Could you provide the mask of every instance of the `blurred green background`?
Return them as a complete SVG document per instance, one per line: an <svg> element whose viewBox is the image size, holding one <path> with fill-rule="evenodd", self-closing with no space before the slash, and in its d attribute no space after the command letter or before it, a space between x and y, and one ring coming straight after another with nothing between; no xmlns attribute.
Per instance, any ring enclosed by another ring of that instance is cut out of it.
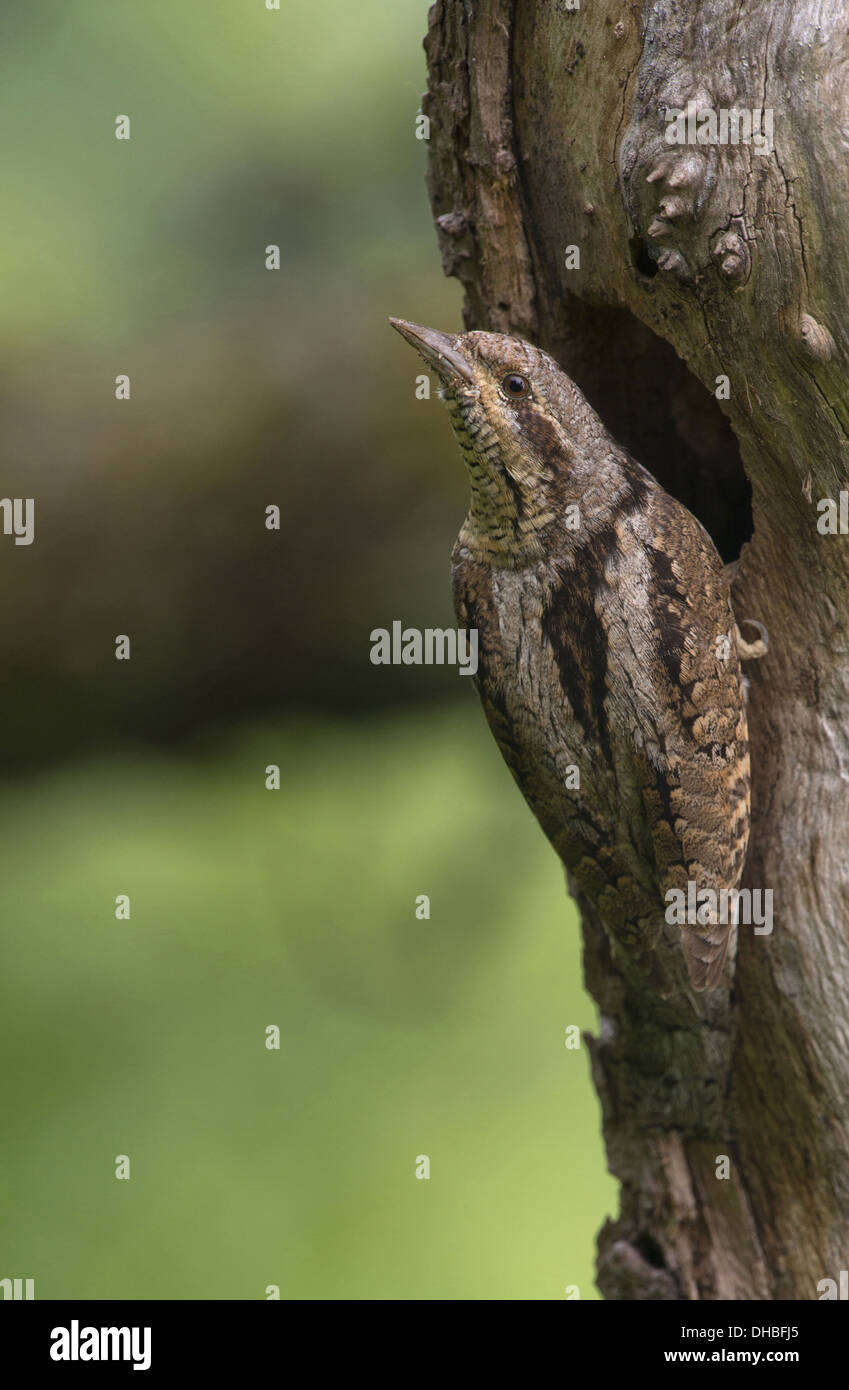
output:
<svg viewBox="0 0 849 1390"><path fill-rule="evenodd" d="M595 1027L594 1010L581 985L579 930L558 866L502 765L470 687L452 668L371 666L369 632L378 625L453 626L447 561L466 503L465 477L439 402L415 400L416 359L385 324L390 313L448 328L460 325L460 289L443 278L423 182L425 153L414 126L425 81L422 0L286 0L278 13L259 0L80 0L3 8L4 241L0 371L4 496L35 498L35 544L0 537L3 750L0 1032L5 1060L0 1158L0 1277L35 1278L37 1298L262 1298L273 1283L283 1298L559 1298L568 1284L593 1298L594 1234L616 1198L605 1168L586 1051L564 1048L565 1026ZM132 661L114 660L116 634L131 636ZM281 791L265 790L265 767L280 764ZM131 141L113 138L118 114L131 116ZM281 271L265 270L267 244L281 246ZM130 374L131 400L115 401L117 374ZM130 1155L131 1181L115 1180L116 1155ZM131 920L115 920L115 896L130 895ZM264 529L267 505L281 507L281 531ZM416 895L431 896L430 921L415 918ZM415 1180L417 1154L431 1158L431 1180ZM280 1026L280 1051L264 1047L270 1024Z"/></svg>

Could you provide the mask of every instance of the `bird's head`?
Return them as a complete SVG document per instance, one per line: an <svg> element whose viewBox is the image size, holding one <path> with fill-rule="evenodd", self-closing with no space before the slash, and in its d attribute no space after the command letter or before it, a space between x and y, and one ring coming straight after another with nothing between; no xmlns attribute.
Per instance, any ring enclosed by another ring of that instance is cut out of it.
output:
<svg viewBox="0 0 849 1390"><path fill-rule="evenodd" d="M604 428L576 386L551 357L518 337L478 331L449 335L393 317L391 324L420 354L436 375L471 479L471 506L460 540L479 558L514 568L543 556L550 526L557 525L570 503L579 503L587 482L585 461L593 452L590 436Z"/></svg>

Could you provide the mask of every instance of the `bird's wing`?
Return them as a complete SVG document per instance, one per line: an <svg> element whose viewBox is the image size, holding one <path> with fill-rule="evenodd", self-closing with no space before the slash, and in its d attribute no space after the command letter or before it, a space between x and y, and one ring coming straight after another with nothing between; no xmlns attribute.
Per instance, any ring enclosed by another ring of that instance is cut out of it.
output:
<svg viewBox="0 0 849 1390"><path fill-rule="evenodd" d="M710 539L689 512L662 492L649 513L651 532L645 552L652 577L654 638L650 674L657 711L657 745L644 749L644 802L651 830L659 885L663 896L673 887L686 890L688 881L717 895L718 913L705 904L707 921L682 929L682 942L692 984L697 989L715 987L721 976L731 932L729 913L722 910L721 891L738 887L748 843L750 804L749 759L745 704L727 576Z"/></svg>

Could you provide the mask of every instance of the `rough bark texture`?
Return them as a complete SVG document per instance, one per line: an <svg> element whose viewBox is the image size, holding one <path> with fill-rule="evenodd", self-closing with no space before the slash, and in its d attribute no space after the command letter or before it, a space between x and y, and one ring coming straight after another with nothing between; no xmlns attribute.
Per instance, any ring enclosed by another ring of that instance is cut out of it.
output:
<svg viewBox="0 0 849 1390"><path fill-rule="evenodd" d="M577 11L562 0L438 0L429 16L430 189L446 270L464 283L467 326L522 334L552 353L580 385L615 436L704 522L727 561L741 555L734 596L737 619L759 618L770 631L770 655L749 669L753 821L744 885L774 890L774 934L741 930L732 999L719 1005L665 1004L628 986L613 970L597 923L583 904L586 977L604 1019L592 1052L610 1165L621 1182L621 1213L599 1236L598 1279L605 1297L635 1299L817 1299L817 1284L846 1268L849 1237L849 536L819 534L817 501L849 488L849 237L849 20L842 0L583 0ZM747 144L670 149L664 138L666 108L684 108L690 100L700 109L758 108L773 111L774 151L764 154ZM718 375L730 377L731 397L718 405L713 393ZM731 1158L731 1180L715 1177L719 1153ZM670 186L671 159L691 158ZM568 246L580 249L580 269L567 269Z"/></svg>

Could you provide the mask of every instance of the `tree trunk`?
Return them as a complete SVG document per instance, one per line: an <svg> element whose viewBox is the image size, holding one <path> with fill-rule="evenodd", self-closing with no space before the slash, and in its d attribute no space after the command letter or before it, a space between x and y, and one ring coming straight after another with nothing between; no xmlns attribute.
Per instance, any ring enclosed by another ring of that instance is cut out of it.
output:
<svg viewBox="0 0 849 1390"><path fill-rule="evenodd" d="M838 1278L849 1251L849 536L820 534L818 501L849 489L849 237L849 25L843 0L584 0L578 10L567 0L438 0L429 16L429 186L447 272L465 286L467 326L521 334L553 354L578 383L614 435L704 522L726 560L740 560L733 593L737 619L759 618L769 630L769 656L749 666L753 813L744 886L774 891L773 934L741 929L732 992L663 1002L624 983L611 964L603 932L583 903L585 978L602 1012L601 1037L590 1042L610 1165L621 1184L621 1215L599 1235L598 1281L605 1297L632 1299L817 1299L819 1281ZM693 112L752 109L774 140L672 145L665 139L670 109L688 109ZM730 1178L717 1177L719 1155L730 1159Z"/></svg>

